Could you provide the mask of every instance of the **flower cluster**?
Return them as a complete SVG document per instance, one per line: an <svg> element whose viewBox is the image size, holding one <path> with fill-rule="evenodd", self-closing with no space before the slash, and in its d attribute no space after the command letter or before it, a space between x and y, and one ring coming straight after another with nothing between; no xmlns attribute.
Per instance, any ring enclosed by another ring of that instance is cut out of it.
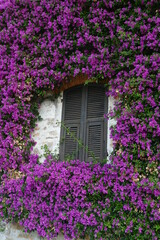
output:
<svg viewBox="0 0 160 240"><path fill-rule="evenodd" d="M4 196L1 207L3 210L2 216L7 213L7 219L15 221L16 218L28 231L37 230L40 235L49 239L55 236L63 230L65 239L74 239L79 237L90 236L90 238L113 239L118 236L127 239L143 239L144 233L151 238L156 239L155 234L155 220L160 220L160 214L157 210L160 206L156 201L157 193L152 188L154 184L148 184L147 180L143 181L144 187L138 187L135 180L134 169L129 167L124 167L120 169L107 164L102 167L98 164L87 163L74 160L69 163L53 161L51 156L41 165L36 164L33 168L23 168L23 175L17 178L12 178L9 180L5 177L2 184L1 193ZM152 208L149 216L147 212ZM130 237L134 231L134 238ZM152 228L150 228L150 222L152 222Z"/></svg>
<svg viewBox="0 0 160 240"><path fill-rule="evenodd" d="M61 1L45 0L34 1L30 0L12 0L4 1L0 0L0 173L1 179L0 196L1 216L14 221L19 221L28 230L37 230L40 235L50 238L62 230L67 238L83 237L89 235L91 239L153 239L160 239L160 112L159 95L160 89L160 13L158 0L138 0L134 1L110 0L106 1L72 0ZM111 129L111 136L114 142L114 149L110 160L112 165L93 165L76 161L69 163L51 161L50 157L44 164L38 165L38 156L31 155L31 150L34 142L30 135L35 126L38 115L38 105L36 99L43 94L43 90L47 89L54 90L59 88L64 81L69 81L70 75L75 76L79 73L87 74L88 78L109 79L107 95L118 99L114 109L107 117L116 118L118 123Z"/></svg>

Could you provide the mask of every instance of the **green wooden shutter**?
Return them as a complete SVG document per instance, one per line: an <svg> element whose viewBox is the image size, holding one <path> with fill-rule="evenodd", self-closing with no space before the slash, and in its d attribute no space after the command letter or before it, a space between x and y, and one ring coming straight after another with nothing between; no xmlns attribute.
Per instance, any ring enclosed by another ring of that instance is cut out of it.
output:
<svg viewBox="0 0 160 240"><path fill-rule="evenodd" d="M95 159L100 159L102 160L104 158L106 146L104 145L106 144L105 137L105 127L104 116L106 104L105 103L105 91L104 87L95 85L93 86L88 86L87 91L87 104L86 125L86 145L88 145L88 150L85 155L85 157L87 161L91 161Z"/></svg>
<svg viewBox="0 0 160 240"><path fill-rule="evenodd" d="M64 134L65 138L64 142L65 140L64 149L64 158L68 158L67 157L74 159L77 159L79 156L78 147L78 143L76 139L79 139L79 124L72 124L70 125L66 125L67 127L67 131L65 128Z"/></svg>
<svg viewBox="0 0 160 240"><path fill-rule="evenodd" d="M94 118L103 118L105 110L105 89L102 87L96 85L94 86L88 86L88 91L87 96L88 94L87 101L87 119Z"/></svg>
<svg viewBox="0 0 160 240"><path fill-rule="evenodd" d="M60 154L60 158L63 160L68 157L74 159L75 159L79 158L78 143L76 139L79 139L80 135L80 124L81 118L82 98L82 86L71 89L70 89L64 92L63 117L62 122L61 136L62 134L61 141Z"/></svg>
<svg viewBox="0 0 160 240"><path fill-rule="evenodd" d="M82 99L82 87L76 87L78 88L71 89L65 92L64 100L65 108L64 120L67 121L72 121L72 122L77 120L80 121L81 115Z"/></svg>
<svg viewBox="0 0 160 240"><path fill-rule="evenodd" d="M107 125L104 119L104 115L107 111L107 105L104 87L96 84L91 85L74 87L64 92L63 109L62 123L66 126L61 128L61 132L60 159L63 160L68 156L73 159L79 159L83 161L91 161L95 159L102 159L106 156L107 134ZM85 147L80 147L77 140L83 143Z"/></svg>

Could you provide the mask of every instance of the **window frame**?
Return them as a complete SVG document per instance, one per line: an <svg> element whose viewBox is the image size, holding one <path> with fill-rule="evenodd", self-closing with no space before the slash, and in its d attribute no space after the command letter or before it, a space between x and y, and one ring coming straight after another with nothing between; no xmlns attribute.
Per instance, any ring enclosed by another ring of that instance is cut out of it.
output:
<svg viewBox="0 0 160 240"><path fill-rule="evenodd" d="M64 91L63 95L62 108L62 116L61 118L64 125L66 121L67 121L67 126L71 125L69 126L77 125L78 120L66 120L65 119L66 98L69 91L73 91L78 88L82 88L82 95L81 110L81 114L79 126L79 139L83 141L84 146L88 146L87 142L88 136L87 128L87 124L98 123L100 124L100 118L102 122L103 126L103 130L102 135L103 133L102 139L102 143L101 147L104 151L101 151L101 157L100 161L101 161L108 156L107 149L107 137L108 131L107 133L108 126L108 122L106 118L105 117L90 118L87 119L87 105L88 91L88 87L93 86L99 87L103 87L104 88L106 93L107 89L104 85L105 84L90 83L92 84L82 85L78 85L70 88ZM65 137L65 128L64 128L61 123L60 138L60 160L65 160L65 144L63 140ZM88 161L87 158L87 151L83 148L79 149L78 145L78 150L76 154L76 159L78 159L82 161ZM108 99L106 95L106 94L105 94L104 99L104 114L108 114Z"/></svg>

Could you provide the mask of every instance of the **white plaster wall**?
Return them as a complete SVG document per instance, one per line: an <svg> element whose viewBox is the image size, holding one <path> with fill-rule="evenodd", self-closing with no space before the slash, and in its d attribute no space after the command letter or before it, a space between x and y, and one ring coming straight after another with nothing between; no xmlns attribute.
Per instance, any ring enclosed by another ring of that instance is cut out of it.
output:
<svg viewBox="0 0 160 240"><path fill-rule="evenodd" d="M116 120L114 119L109 119L108 122L108 129L107 133L108 131L107 140L107 145L108 159L109 161L109 158L111 154L111 153L113 150L113 142L110 136L111 132L110 128L116 124ZM109 97L108 100L108 112L112 110L114 107L115 99L113 97Z"/></svg>
<svg viewBox="0 0 160 240"><path fill-rule="evenodd" d="M28 233L24 232L23 228L20 225L16 224L7 224L5 230L2 232L0 232L0 240L48 240L45 238L39 237L37 233L36 232ZM64 240L63 234L62 236L61 233L58 237L53 239L54 240Z"/></svg>
<svg viewBox="0 0 160 240"><path fill-rule="evenodd" d="M54 154L59 154L60 131L61 126L60 121L61 123L62 109L62 101L63 95L61 95L61 96L53 101L48 99L44 100L41 105L39 111L40 117L41 115L42 120L38 121L35 129L32 135L33 138L37 144L35 146L33 150L33 153L40 155L39 156L44 154L44 149L42 149L44 145L47 145L50 151ZM117 122L113 119L109 119L108 122L108 129L107 144L108 160L113 148L113 144L111 139L110 136L110 127L116 123ZM114 102L115 100L111 97L109 97L108 102L108 108L109 112L112 108L113 110ZM40 159L42 163L44 159L43 155Z"/></svg>
<svg viewBox="0 0 160 240"><path fill-rule="evenodd" d="M45 99L40 106L39 113L42 119L43 120L38 121L35 129L32 135L33 138L37 144L35 146L33 150L33 153L40 155L39 156L44 154L44 145L47 145L49 150L54 154L60 153L59 152L60 132L60 126L62 111L62 101L63 95L61 94L56 100ZM40 157L40 162L43 162L44 158L44 156Z"/></svg>
<svg viewBox="0 0 160 240"><path fill-rule="evenodd" d="M54 100L46 99L43 101L39 109L39 113L42 119L42 120L38 121L35 129L32 135L33 139L37 142L33 150L34 153L39 155L43 155L44 151L44 150L40 148L42 147L46 144L51 152L54 153L59 153L60 131L60 125L62 113L62 101L63 95L60 96L60 97ZM29 234L24 232L22 227L21 227L17 224L7 224L4 231L0 233L0 240L39 240L43 238L38 237L37 233L31 233ZM113 148L113 144L111 139L110 136L110 127L116 123L116 121L114 120L109 119L108 122L108 133L107 140L108 160ZM113 98L109 97L108 102L108 108L109 112L112 108L113 110L114 102L115 101ZM64 238L61 234L56 240L64 240ZM44 158L45 157L41 157L40 161L43 162ZM0 223L3 225L1 221Z"/></svg>

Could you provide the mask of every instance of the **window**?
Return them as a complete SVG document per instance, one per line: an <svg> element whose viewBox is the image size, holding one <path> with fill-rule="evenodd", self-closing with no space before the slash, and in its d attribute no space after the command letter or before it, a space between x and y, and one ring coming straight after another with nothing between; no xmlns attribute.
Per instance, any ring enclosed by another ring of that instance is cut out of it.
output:
<svg viewBox="0 0 160 240"><path fill-rule="evenodd" d="M107 113L107 98L105 93L105 89L102 85L93 84L92 85L80 86L74 87L69 89L64 92L63 106L62 117L61 138L60 147L60 159L65 159L68 155L72 159L78 159L92 162L93 158L99 159L103 159L107 154L107 122L104 117L104 113Z"/></svg>

